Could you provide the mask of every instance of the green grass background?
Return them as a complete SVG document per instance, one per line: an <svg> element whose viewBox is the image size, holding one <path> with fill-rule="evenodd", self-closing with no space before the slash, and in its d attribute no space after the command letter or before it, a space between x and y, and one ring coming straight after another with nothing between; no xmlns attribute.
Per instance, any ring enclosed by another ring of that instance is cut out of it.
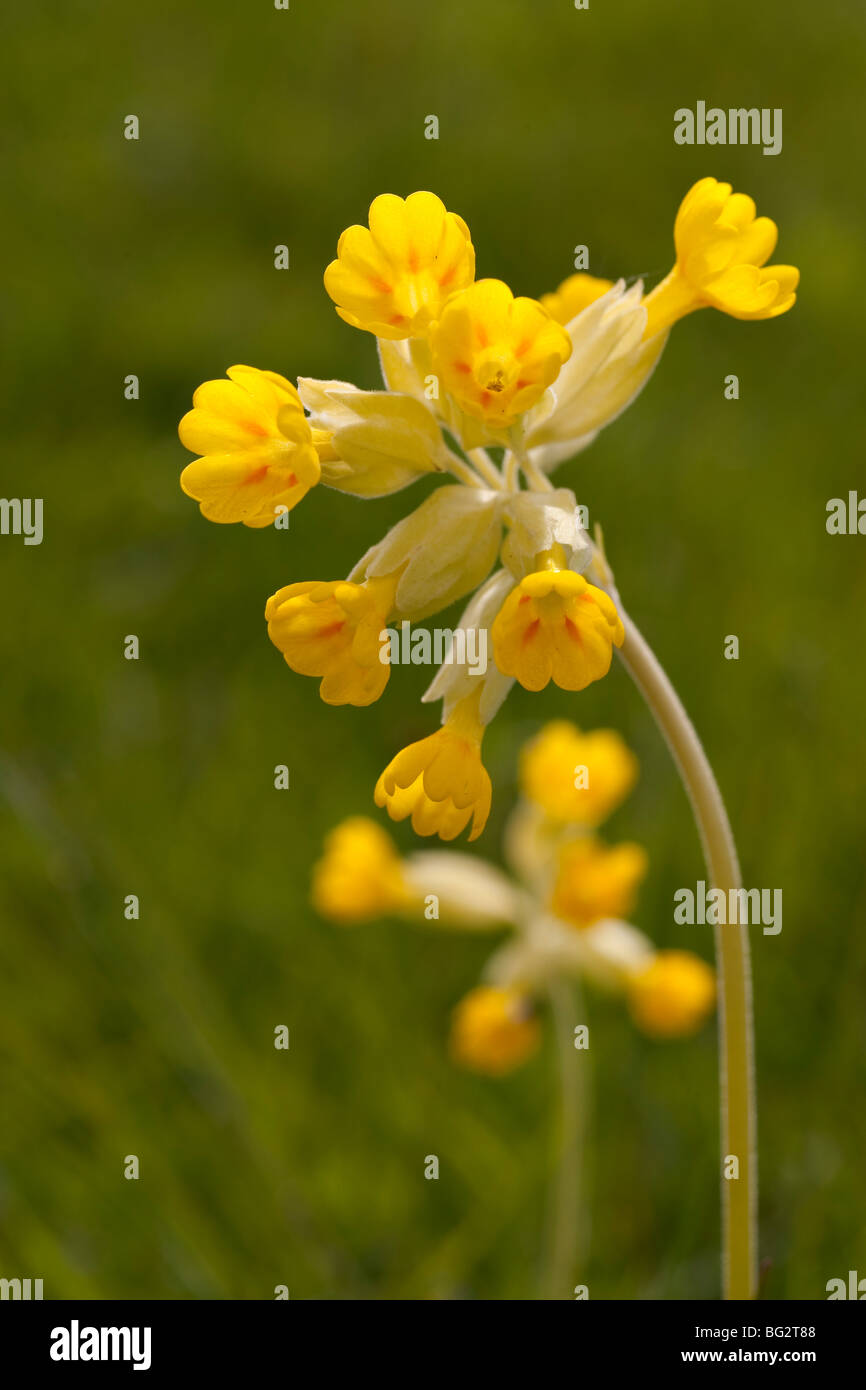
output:
<svg viewBox="0 0 866 1390"><path fill-rule="evenodd" d="M176 483L185 458L174 431L196 385L235 363L376 385L375 342L338 321L320 280L338 237L379 192L431 188L470 222L481 274L538 295L569 274L574 244L587 243L594 273L659 276L670 266L674 209L693 179L712 173L751 193L781 227L780 259L802 267L802 296L790 316L753 326L704 312L679 325L644 396L561 476L602 524L621 591L678 686L719 773L749 884L784 889L782 935L754 935L765 1293L780 1298L824 1298L827 1279L866 1267L864 1192L863 538L826 535L825 503L863 481L862 179L856 170L864 68L864 14L857 3L700 5L509 0L293 3L146 0L134 5L35 2L7 16L4 62L3 495L45 498L45 543L0 538L3 615L0 1003L0 1276L43 1277L46 1297L269 1298L280 1283L296 1298L530 1298L537 1292L546 1191L555 1145L555 1070L549 1023L541 1057L499 1083L453 1071L444 1048L450 1007L476 981L490 942L387 923L349 932L319 922L308 907L308 873L325 831L346 813L372 812L372 783L393 750L432 729L436 714L417 703L429 672L399 670L378 705L363 711L322 707L313 682L291 675L265 637L264 599L294 579L339 577L410 503L410 493L366 505L320 488L294 513L288 534L208 525ZM637 1036L619 1005L592 997L593 1131L587 1163L593 1243L578 1273L594 1298L719 1296L715 1032L663 1046ZM635 920L660 943L709 951L707 935L672 924L672 891L702 876L698 844L675 773L635 692L620 669L582 695L513 693L487 738L496 805L478 852L497 855L521 741L554 714L620 729L642 758L641 784L609 830L645 842L653 863ZM784 108L784 152L675 146L673 111L696 102ZM291 791L273 790L274 764L291 766ZM273 270L275 244L290 245L291 270ZM141 896L141 920L123 920L127 893ZM122 659L125 634L140 637L139 662ZM740 661L722 659L726 634L740 636ZM272 1048L277 1024L291 1027L290 1052ZM423 1180L426 1154L440 1156L440 1181ZM741 400L724 400L723 378L738 373ZM141 400L123 399L126 374L140 376ZM137 144L121 137L128 113L142 123ZM128 1153L140 1156L140 1181L122 1178ZM429 113L440 117L439 142L423 138Z"/></svg>

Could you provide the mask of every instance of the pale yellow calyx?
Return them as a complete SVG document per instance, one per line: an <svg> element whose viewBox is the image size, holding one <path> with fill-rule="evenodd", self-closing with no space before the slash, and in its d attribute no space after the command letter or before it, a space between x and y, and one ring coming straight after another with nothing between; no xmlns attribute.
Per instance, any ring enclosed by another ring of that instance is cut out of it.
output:
<svg viewBox="0 0 866 1390"><path fill-rule="evenodd" d="M320 459L323 485L364 498L383 496L403 488L426 473L446 470L449 454L434 416L421 402L410 395L394 391L364 391L348 382L300 377L297 391L309 414L312 437Z"/></svg>
<svg viewBox="0 0 866 1390"><path fill-rule="evenodd" d="M316 450L321 465L338 462L341 458L334 444L335 430L321 428L314 426L310 428L313 446Z"/></svg>

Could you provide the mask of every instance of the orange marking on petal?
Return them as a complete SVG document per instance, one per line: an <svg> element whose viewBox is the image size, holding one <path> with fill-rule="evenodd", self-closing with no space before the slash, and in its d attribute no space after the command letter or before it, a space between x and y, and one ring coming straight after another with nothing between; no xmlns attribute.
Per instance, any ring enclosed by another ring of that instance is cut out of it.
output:
<svg viewBox="0 0 866 1390"><path fill-rule="evenodd" d="M531 595L524 594L520 596L518 601L518 605L521 606L527 603L531 602Z"/></svg>
<svg viewBox="0 0 866 1390"><path fill-rule="evenodd" d="M464 375L471 375L471 367L469 364L462 362L456 362L454 365L457 371Z"/></svg>
<svg viewBox="0 0 866 1390"><path fill-rule="evenodd" d="M268 473L269 469L269 465L265 464L260 467L249 474L244 480L244 485L248 485L255 484L262 481Z"/></svg>
<svg viewBox="0 0 866 1390"><path fill-rule="evenodd" d="M325 638L337 635L346 625L345 619L340 619L320 629L317 634L317 638Z"/></svg>
<svg viewBox="0 0 866 1390"><path fill-rule="evenodd" d="M564 623L567 635L581 646L581 638L579 630L576 624L567 615L564 619Z"/></svg>
<svg viewBox="0 0 866 1390"><path fill-rule="evenodd" d="M261 437L267 437L269 432L267 428L253 421L244 421L241 426L247 433Z"/></svg>
<svg viewBox="0 0 866 1390"><path fill-rule="evenodd" d="M530 623L523 635L522 639L522 645L527 645L535 636L540 626L540 619L536 618L533 622Z"/></svg>
<svg viewBox="0 0 866 1390"><path fill-rule="evenodd" d="M379 277L373 276L368 277L370 285L379 293L387 295L393 293L393 287Z"/></svg>
<svg viewBox="0 0 866 1390"><path fill-rule="evenodd" d="M526 353L531 345L532 341L531 339L524 339L515 349L515 356L520 357Z"/></svg>

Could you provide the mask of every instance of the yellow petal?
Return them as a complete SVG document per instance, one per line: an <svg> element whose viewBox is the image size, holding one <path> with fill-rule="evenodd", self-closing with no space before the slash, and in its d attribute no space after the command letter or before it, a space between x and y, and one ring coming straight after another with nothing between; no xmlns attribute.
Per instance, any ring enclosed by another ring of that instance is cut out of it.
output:
<svg viewBox="0 0 866 1390"><path fill-rule="evenodd" d="M355 224L343 233L338 244L337 257L326 269L324 283L342 318L354 326L366 329L387 340L424 336L450 293L471 284L474 277L474 252L465 222L447 209L438 197L428 192L416 192L404 200L388 193L375 198L369 210L369 229Z"/></svg>
<svg viewBox="0 0 866 1390"><path fill-rule="evenodd" d="M666 330L673 322L699 308L711 306L740 319L753 320L776 317L793 307L799 274L794 267L765 265L775 248L778 232L775 223L767 217L757 217L754 200L746 194L732 192L731 186L708 177L696 183L683 200L675 222L676 267L646 298L647 318L646 339Z"/></svg>

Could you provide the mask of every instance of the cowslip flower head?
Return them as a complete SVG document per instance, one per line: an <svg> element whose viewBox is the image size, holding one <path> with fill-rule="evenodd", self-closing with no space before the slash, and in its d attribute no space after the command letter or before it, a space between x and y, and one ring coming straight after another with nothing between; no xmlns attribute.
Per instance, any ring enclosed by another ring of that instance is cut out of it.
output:
<svg viewBox="0 0 866 1390"><path fill-rule="evenodd" d="M694 184L682 201L675 222L676 264L666 279L645 298L648 317L645 335L648 339L695 309L712 306L740 320L757 320L778 317L795 304L799 273L795 267L783 265L766 266L778 240L778 227L769 217L757 217L755 201L747 195L733 192L731 185L706 177Z"/></svg>
<svg viewBox="0 0 866 1390"><path fill-rule="evenodd" d="M599 729L584 733L568 720L556 720L546 724L536 736L522 748L520 758L520 780L523 794L553 821L595 827L608 817L632 790L638 774L638 761L618 732L610 729Z"/></svg>
<svg viewBox="0 0 866 1390"><path fill-rule="evenodd" d="M609 918L627 918L635 904L637 889L647 870L647 854L641 846L628 842L610 847L591 837L583 836L567 843L560 852L558 870L551 898L551 910L559 918L577 927L584 928L599 920Z"/></svg>
<svg viewBox="0 0 866 1390"><path fill-rule="evenodd" d="M326 704L365 706L377 701L387 683L391 667L380 659L382 637L393 603L399 576L391 575L357 584L346 581L305 581L283 587L268 600L265 613L270 638L293 671L321 679L320 696Z"/></svg>
<svg viewBox="0 0 866 1390"><path fill-rule="evenodd" d="M199 502L202 514L209 520L222 523L241 522L254 529L270 525L281 511L290 511L319 480L321 469L314 439L295 386L278 374L240 365L229 368L226 380L205 381L193 395L193 408L179 422L179 437L186 448L202 456L189 463L180 476L183 492Z"/></svg>
<svg viewBox="0 0 866 1390"><path fill-rule="evenodd" d="M667 949L655 955L651 962L633 976L628 987L628 1002L633 1018L643 1031L657 1038L684 1036L697 1031L713 1008L716 995L715 972L704 961L690 952Z"/></svg>
<svg viewBox="0 0 866 1390"><path fill-rule="evenodd" d="M503 1076L522 1064L538 1049L540 1042L540 1026L530 997L518 990L479 985L463 998L453 1012L450 1045L451 1056L456 1063L468 1069L490 1076Z"/></svg>
<svg viewBox="0 0 866 1390"><path fill-rule="evenodd" d="M376 804L386 809L393 820L400 821L410 816L413 828L418 835L437 835L444 840L452 840L472 821L470 841L480 836L488 817L492 799L492 788L490 778L481 760L482 725L478 716L479 693L460 701L451 712L442 727L433 734L406 747L393 758L377 781L374 794Z"/></svg>
<svg viewBox="0 0 866 1390"><path fill-rule="evenodd" d="M364 391L345 381L299 377L297 389L284 377L240 365L200 387L180 427L181 440L199 457L183 470L182 485L212 520L265 528L318 484L367 500L387 496L423 479L449 478L372 544L340 582L288 584L266 605L270 636L295 671L316 676L326 703L370 704L387 683L396 640L387 624L419 624L461 598L468 602L455 634L457 659L446 657L424 698L443 702L441 731L398 755L380 780L377 795L395 819L410 816L418 832L451 838L470 823L474 839L487 817L491 789L480 759L481 730L495 715L516 680L533 692L552 682L578 692L605 674L626 634L612 597L617 592L598 537L589 539L586 512L571 489L552 484L552 469L587 446L643 389L664 348L671 322L709 302L741 317L774 316L792 304L796 271L763 266L775 242L774 224L755 215L752 201L711 179L698 183L683 203L676 223L677 264L665 284L644 298L642 283L572 275L544 303L516 297L501 280L475 280L475 256L466 224L430 192L379 196L370 207L369 226L348 228L324 279L341 318L376 335L384 389ZM591 829L604 806L577 811L565 786L558 809ZM569 823L538 809L552 840ZM459 769L444 753L459 744L472 752ZM429 754L436 768L427 774L419 762ZM442 780L447 766L455 792Z"/></svg>
<svg viewBox="0 0 866 1390"><path fill-rule="evenodd" d="M332 830L325 839L323 856L314 867L312 875L311 898L314 908L324 917L344 925L353 925L402 909L410 897L399 854L390 836L374 821L362 815L348 818Z"/></svg>
<svg viewBox="0 0 866 1390"><path fill-rule="evenodd" d="M571 343L567 333L537 301L523 297L515 298L507 285L498 279L485 279L450 297L431 333L432 365L444 388L467 414L507 431L519 417L539 401L571 354Z"/></svg>
<svg viewBox="0 0 866 1390"><path fill-rule="evenodd" d="M491 628L496 664L504 674L515 677L524 688L533 691L543 690L552 679L562 690L579 691L609 672L613 646L622 646L625 630L609 595L566 567L562 568L555 550L538 557L539 568L524 577L507 597Z"/></svg>
<svg viewBox="0 0 866 1390"><path fill-rule="evenodd" d="M404 199L387 193L376 197L369 209L369 227L355 225L345 229L339 240L336 259L325 269L324 285L344 321L388 340L423 337L449 295L473 283L475 271L475 256L467 224L457 215L448 211L436 195L422 190Z"/></svg>
<svg viewBox="0 0 866 1390"><path fill-rule="evenodd" d="M557 322L566 325L583 310L613 288L614 282L581 271L570 276L559 285L556 291L542 294L539 301Z"/></svg>

